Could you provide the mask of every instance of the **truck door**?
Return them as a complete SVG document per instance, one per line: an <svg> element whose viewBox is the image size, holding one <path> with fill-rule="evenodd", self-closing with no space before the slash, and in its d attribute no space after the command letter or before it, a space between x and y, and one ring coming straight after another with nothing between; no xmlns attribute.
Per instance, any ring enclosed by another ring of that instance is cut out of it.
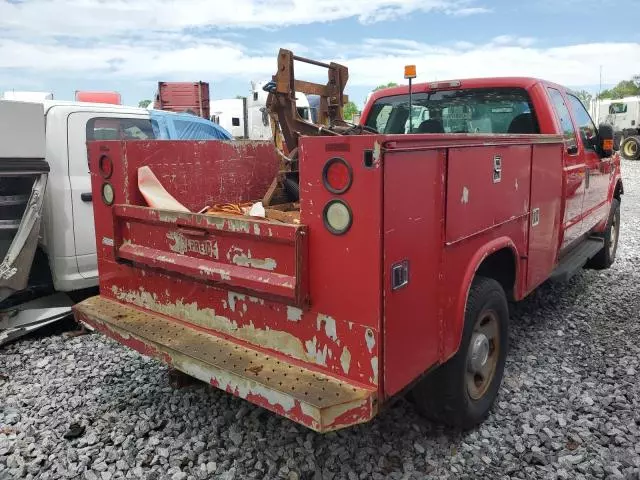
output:
<svg viewBox="0 0 640 480"><path fill-rule="evenodd" d="M149 116L133 114L124 119L122 114L114 113L88 112L84 111L71 113L67 119L68 137L68 162L71 193L75 248L76 258L80 275L86 278L96 278L98 274L97 267L96 247L91 184L89 170L86 144L88 140L101 139L137 138L145 139L154 137Z"/></svg>
<svg viewBox="0 0 640 480"><path fill-rule="evenodd" d="M561 249L567 247L580 237L582 233L583 203L585 192L585 183L586 165L583 157L580 153L574 127L569 110L564 97L558 89L546 87L555 112L557 121L565 140L565 148L563 160L563 170L564 178L563 187L565 200L564 213L562 224L563 239L561 245Z"/></svg>
<svg viewBox="0 0 640 480"><path fill-rule="evenodd" d="M571 94L567 94L567 98L572 111L576 129L579 133L578 138L579 155L583 157L586 166L585 177L585 192L582 210L583 216L582 233L587 233L608 215L608 191L611 168L611 157L601 158L592 139L596 138L597 130L587 111L579 99Z"/></svg>

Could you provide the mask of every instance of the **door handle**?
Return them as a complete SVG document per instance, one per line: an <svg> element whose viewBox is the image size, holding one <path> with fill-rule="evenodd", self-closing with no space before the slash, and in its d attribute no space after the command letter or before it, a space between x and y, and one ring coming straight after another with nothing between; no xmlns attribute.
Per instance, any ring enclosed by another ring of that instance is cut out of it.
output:
<svg viewBox="0 0 640 480"><path fill-rule="evenodd" d="M80 197L83 202L92 202L92 192L85 192L81 193Z"/></svg>

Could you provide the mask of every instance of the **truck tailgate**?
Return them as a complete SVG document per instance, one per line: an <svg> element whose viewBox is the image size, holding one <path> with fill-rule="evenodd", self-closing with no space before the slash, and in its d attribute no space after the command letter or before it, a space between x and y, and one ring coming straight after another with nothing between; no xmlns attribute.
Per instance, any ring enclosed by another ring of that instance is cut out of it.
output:
<svg viewBox="0 0 640 480"><path fill-rule="evenodd" d="M305 277L306 226L301 225L278 223L242 217L171 212L131 205L118 205L113 207L114 229L114 255L117 261L131 262L158 269L167 274L178 275L204 282L209 282L238 291L251 293L261 297L279 300L302 307L307 295Z"/></svg>

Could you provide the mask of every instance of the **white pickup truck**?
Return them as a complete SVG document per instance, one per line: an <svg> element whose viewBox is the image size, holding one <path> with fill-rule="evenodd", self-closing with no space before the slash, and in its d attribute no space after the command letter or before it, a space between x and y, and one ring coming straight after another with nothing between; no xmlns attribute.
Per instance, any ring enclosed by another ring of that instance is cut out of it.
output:
<svg viewBox="0 0 640 480"><path fill-rule="evenodd" d="M48 100L40 102L21 102L0 100L0 259L4 259L0 265L0 302L10 297L14 299L29 286L29 278L48 279L55 292L71 292L95 286L98 278L91 187L87 156L87 140L113 138L217 140L232 138L230 134L212 122L192 115L112 105ZM0 330L7 327L8 321L0 316Z"/></svg>

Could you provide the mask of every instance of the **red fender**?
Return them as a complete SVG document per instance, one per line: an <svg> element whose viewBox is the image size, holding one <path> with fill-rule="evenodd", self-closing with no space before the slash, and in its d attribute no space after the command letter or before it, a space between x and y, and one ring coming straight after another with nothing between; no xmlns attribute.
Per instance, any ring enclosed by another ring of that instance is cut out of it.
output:
<svg viewBox="0 0 640 480"><path fill-rule="evenodd" d="M519 255L514 242L507 236L497 238L482 246L472 257L465 272L462 283L459 290L454 310L455 323L451 324L451 335L447 342L451 348L445 348L443 352L443 363L455 354L459 348L462 336L464 321L466 303L470 288L477 271L484 260L493 253L506 247L510 249L514 255L515 269L515 279L514 292L518 291L517 287L520 274L520 266L518 261Z"/></svg>

